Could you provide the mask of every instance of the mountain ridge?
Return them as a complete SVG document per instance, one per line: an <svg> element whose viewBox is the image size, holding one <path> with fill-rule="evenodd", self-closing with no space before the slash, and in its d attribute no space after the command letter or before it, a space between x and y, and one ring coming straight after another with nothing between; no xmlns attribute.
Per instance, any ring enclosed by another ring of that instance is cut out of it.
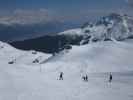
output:
<svg viewBox="0 0 133 100"><path fill-rule="evenodd" d="M35 49L41 51L50 53L57 52L59 48L59 47L63 48L66 45L82 45L87 44L92 42L105 41L122 41L126 39L132 39L133 37L133 18L126 15L122 15L114 13L111 14L107 16L101 17L98 21L94 23L88 22L81 26L81 28L72 29L61 32L51 36L49 35L43 37L21 41L12 42L11 45L15 46L17 48L29 50L30 49ZM42 43L45 44L39 47ZM32 48L32 45L36 46ZM43 50L46 49L48 50ZM52 46L50 47L48 46ZM60 43L60 46L59 45ZM53 46L53 49L52 47ZM47 49L48 48L50 49Z"/></svg>

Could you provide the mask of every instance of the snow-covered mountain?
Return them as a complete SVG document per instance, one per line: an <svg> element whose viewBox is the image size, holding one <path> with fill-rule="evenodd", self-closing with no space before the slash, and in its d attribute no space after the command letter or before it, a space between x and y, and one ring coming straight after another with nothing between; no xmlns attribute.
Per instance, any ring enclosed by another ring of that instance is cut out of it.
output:
<svg viewBox="0 0 133 100"><path fill-rule="evenodd" d="M133 18L126 15L122 15L113 13L109 15L104 17L100 18L100 20L99 20L94 23L85 23L82 27L78 29L74 29L59 33L59 35L73 36L77 37L75 36L82 36L83 38L80 44L85 44L91 42L101 41L114 40L118 41L133 37Z"/></svg>
<svg viewBox="0 0 133 100"><path fill-rule="evenodd" d="M37 38L30 39L22 41L17 41L10 43L12 45L17 48L25 50L29 50L32 49L43 52L47 53L51 53L58 52L59 48L64 48L67 45L80 45L87 44L92 42L103 41L121 41L127 39L132 39L133 37L133 21L132 17L126 16L128 15L122 15L113 13L109 15L101 18L97 21L94 23L86 23L80 28L73 29L58 33L54 35L49 35ZM43 41L44 45L40 45ZM34 42L34 46L33 44ZM62 50L64 49L60 49Z"/></svg>

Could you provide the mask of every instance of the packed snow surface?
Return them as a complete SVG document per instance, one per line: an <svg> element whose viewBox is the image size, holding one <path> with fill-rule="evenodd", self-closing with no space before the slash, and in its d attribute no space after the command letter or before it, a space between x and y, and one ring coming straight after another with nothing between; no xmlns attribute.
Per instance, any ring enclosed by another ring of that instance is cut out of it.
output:
<svg viewBox="0 0 133 100"><path fill-rule="evenodd" d="M0 100L133 100L133 60L132 62L133 56L133 44L132 46L133 41L117 42L109 41L111 42L104 42L92 43L82 46L75 46L70 50L65 50L54 56L47 54L42 53L33 51L24 51L18 50L5 43L0 42ZM88 82L84 82L81 77L85 74L89 75L88 76ZM60 71L64 73L63 80L58 80ZM113 79L111 83L108 82L110 72L112 73ZM36 63L32 63L36 59L40 61ZM9 64L8 62L12 61L13 59L14 64Z"/></svg>

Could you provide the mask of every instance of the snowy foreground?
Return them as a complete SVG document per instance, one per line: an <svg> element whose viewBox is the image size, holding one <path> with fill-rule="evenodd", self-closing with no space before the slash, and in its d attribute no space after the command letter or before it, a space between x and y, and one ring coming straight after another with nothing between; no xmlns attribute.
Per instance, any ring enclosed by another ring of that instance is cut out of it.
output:
<svg viewBox="0 0 133 100"><path fill-rule="evenodd" d="M39 52L29 51L24 51L18 50L4 43L0 42L0 100L133 100L133 60L132 62L133 56L133 49L132 40L128 41L122 42L106 42L92 43L82 46L75 46L70 50L66 50L54 56L48 54L44 54ZM83 74L88 74L88 82L84 82L81 78ZM108 82L109 72L112 72L113 76L113 81L110 83ZM61 71L64 72L64 80L58 80L59 74ZM33 63L36 58L40 61L37 63ZM13 64L8 64L9 61L13 61Z"/></svg>

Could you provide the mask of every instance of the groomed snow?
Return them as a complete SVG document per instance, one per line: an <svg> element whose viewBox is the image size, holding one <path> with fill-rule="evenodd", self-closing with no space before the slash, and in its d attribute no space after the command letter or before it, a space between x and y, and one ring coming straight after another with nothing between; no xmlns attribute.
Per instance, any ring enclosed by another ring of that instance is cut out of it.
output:
<svg viewBox="0 0 133 100"><path fill-rule="evenodd" d="M129 71L133 71L133 66L132 68L133 62L132 63L133 54L132 52L133 48L132 44L125 42L115 42L110 41L106 42L103 42L93 43L81 46L73 46L72 50L67 51L67 50L62 52L58 55L49 60L47 63L45 62L44 66L48 67L49 70L51 68L52 70L55 69L60 66L63 71L67 71L68 70L73 72L73 68L76 70L80 70L78 71L84 70L89 73L98 72L118 72Z"/></svg>
<svg viewBox="0 0 133 100"><path fill-rule="evenodd" d="M66 50L57 55L53 57L50 55L41 53L33 54L29 51L24 51L18 50L4 43L0 42L0 96L0 100L133 100L133 66L132 68L133 62L132 63L133 56L133 52L132 54L133 48L132 41L128 41L124 42L104 42L94 43L82 46L73 46L72 50L66 51ZM42 60L43 64L31 64L31 61L36 57L41 56L45 58ZM7 64L11 57L15 57L17 63L11 64ZM80 77L85 74L88 74L88 82L84 82ZM113 76L112 84L108 82L109 73L107 72L112 72ZM64 73L64 80L58 80L59 74L62 70Z"/></svg>

